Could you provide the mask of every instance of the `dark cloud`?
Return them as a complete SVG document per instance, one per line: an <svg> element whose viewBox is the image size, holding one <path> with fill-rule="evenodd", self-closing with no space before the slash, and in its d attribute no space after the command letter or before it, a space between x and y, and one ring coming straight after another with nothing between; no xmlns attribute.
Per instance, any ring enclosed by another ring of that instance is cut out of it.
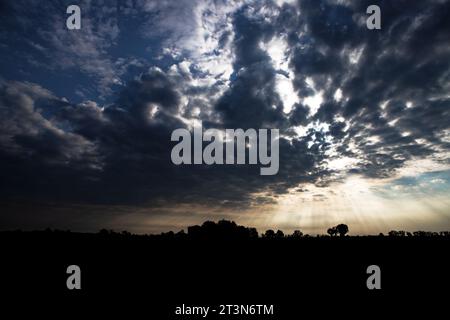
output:
<svg viewBox="0 0 450 320"><path fill-rule="evenodd" d="M131 83L117 103L103 110L94 103L74 105L55 98L38 86L29 84L5 83L1 91L2 102L0 110L17 113L26 108L27 112L2 118L11 120L4 125L11 127L28 125L22 131L15 133L9 130L2 140L2 158L3 168L9 168L2 183L3 196L14 194L31 196L37 199L76 201L85 201L97 203L121 203L150 204L156 201L205 202L215 202L219 200L246 206L253 202L252 192L265 191L269 194L283 193L294 183L312 179L305 174L314 169L316 159L307 146L307 140L290 143L282 138L280 145L282 159L279 176L263 178L259 174L259 168L248 166L174 166L170 159L171 147L175 144L169 141L172 130L185 126L176 116L163 108L172 106L172 98L160 99L171 94L175 97L176 87L160 72L156 78L150 73L142 76L140 80ZM162 108L152 116L147 108L153 102ZM24 96L26 91L31 89L35 96ZM16 86L21 86L20 94L16 90ZM7 153L17 148L16 154ZM13 160L22 157L22 162ZM294 176L290 170L298 171ZM35 107L39 101L41 108ZM170 82L171 90L166 87ZM144 88L150 88L151 94Z"/></svg>
<svg viewBox="0 0 450 320"><path fill-rule="evenodd" d="M245 7L236 12L233 18L234 36L233 48L235 55L233 66L234 71L231 85L218 102L215 108L222 114L224 125L228 128L246 128L281 127L286 119L282 112L283 104L275 88L275 76L277 72L273 67L266 52L259 47L260 42L267 42L274 34L273 26L261 17L252 15L254 7Z"/></svg>
<svg viewBox="0 0 450 320"><path fill-rule="evenodd" d="M121 107L129 109L136 109L143 110L147 108L150 103L153 103L161 108L165 111L171 113L177 113L180 102L180 98L179 93L175 90L175 86L167 76L162 71L156 70L151 70L151 71L141 76L139 80L132 81L127 85L126 89L121 92L118 103Z"/></svg>
<svg viewBox="0 0 450 320"><path fill-rule="evenodd" d="M301 35L291 42L293 48L291 62L295 75L295 82L299 95L307 96L313 93L304 80L308 77L323 91L324 101L314 118L330 124L330 132L341 153L361 158L359 172L374 176L390 175L406 161L415 157L425 157L434 153L429 146L444 143L441 139L442 131L448 129L448 85L450 65L450 46L443 39L449 38L450 25L446 16L450 7L447 1L425 1L412 3L404 1L357 1L335 2L299 1L300 14L293 26ZM365 10L369 4L379 4L382 14L382 30L368 31L365 27ZM352 141L361 152L358 156L347 148ZM334 94L339 87L344 98L339 102L334 99ZM350 128L345 132L345 124L337 118L344 118ZM367 143L371 137L376 137L377 143ZM380 106L386 103L385 110ZM425 142L417 141L425 138Z"/></svg>

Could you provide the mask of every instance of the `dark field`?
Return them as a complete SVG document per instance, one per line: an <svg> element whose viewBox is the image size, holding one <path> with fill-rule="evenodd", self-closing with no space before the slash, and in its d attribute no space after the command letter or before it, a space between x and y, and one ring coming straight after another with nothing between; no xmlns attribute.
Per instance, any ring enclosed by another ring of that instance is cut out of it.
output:
<svg viewBox="0 0 450 320"><path fill-rule="evenodd" d="M445 236L394 237L390 236L354 237L248 238L194 239L189 236L137 236L113 233L86 234L63 232L2 232L0 236L2 247L2 288L5 305L35 305L49 316L61 308L78 312L87 308L103 313L145 314L147 319L194 319L203 317L184 317L173 314L177 305L261 304L274 305L274 315L246 316L255 319L289 319L307 314L332 315L339 309L346 315L358 315L361 309L382 315L386 312L410 313L418 308L430 313L446 306L440 302L448 298L450 265L447 258L450 238ZM81 290L67 290L66 285L66 268L73 263L81 267ZM373 263L381 268L381 290L368 290L366 286L366 268ZM240 319L244 316L208 315L208 319ZM29 312L29 308L17 308L18 313Z"/></svg>

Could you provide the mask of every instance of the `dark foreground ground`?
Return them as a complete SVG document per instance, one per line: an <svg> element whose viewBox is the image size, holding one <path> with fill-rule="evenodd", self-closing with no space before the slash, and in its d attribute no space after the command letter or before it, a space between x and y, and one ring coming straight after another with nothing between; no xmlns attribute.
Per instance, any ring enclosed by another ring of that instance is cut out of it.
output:
<svg viewBox="0 0 450 320"><path fill-rule="evenodd" d="M390 318L393 314L408 315L420 311L428 314L427 319L438 310L444 310L447 315L450 288L449 237L368 237L277 239L251 239L236 241L177 239L163 239L143 237L45 232L4 232L0 234L1 252L1 295L2 311L9 307L15 314L14 318L21 319L24 314L63 319L75 314L87 319L94 315L103 315L103 318L120 315L128 319L202 319L202 316L179 316L174 314L177 306L208 306L219 311L220 305L274 305L274 314L246 316L209 314L205 319L293 319L335 317L339 319L356 317L362 319L375 315ZM82 290L68 290L66 286L66 267L73 264L81 267ZM381 268L381 290L368 290L366 286L366 268L374 263Z"/></svg>

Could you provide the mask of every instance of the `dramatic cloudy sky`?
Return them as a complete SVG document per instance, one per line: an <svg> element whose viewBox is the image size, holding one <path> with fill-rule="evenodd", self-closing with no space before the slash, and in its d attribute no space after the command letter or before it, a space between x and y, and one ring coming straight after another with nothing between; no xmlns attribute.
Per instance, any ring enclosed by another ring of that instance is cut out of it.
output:
<svg viewBox="0 0 450 320"><path fill-rule="evenodd" d="M175 230L206 220L230 219L259 229L278 228L288 232L299 228L308 233L323 233L329 226L346 222L354 234L386 232L392 229L450 230L450 1L280 0L243 1L219 0L31 1L11 0L0 2L0 229L40 229L48 227L84 231L95 231L103 227L145 233ZM172 131L177 128L191 129L201 123L208 128L278 128L280 132L280 171L274 176L259 176L259 165L217 165L175 166L170 159ZM376 3L381 7L382 30L366 29L366 7ZM77 3L81 9L81 30L66 30L66 7Z"/></svg>

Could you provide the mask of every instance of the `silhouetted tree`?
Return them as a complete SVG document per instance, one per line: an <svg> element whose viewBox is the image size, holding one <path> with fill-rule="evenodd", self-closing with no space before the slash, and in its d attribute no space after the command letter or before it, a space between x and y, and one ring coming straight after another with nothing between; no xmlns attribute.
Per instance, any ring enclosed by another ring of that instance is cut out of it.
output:
<svg viewBox="0 0 450 320"><path fill-rule="evenodd" d="M107 236L109 233L109 231L105 229L101 229L99 232L99 234L103 236Z"/></svg>
<svg viewBox="0 0 450 320"><path fill-rule="evenodd" d="M338 232L341 237L343 237L348 233L349 229L347 225L345 224L340 224L335 227L337 232Z"/></svg>
<svg viewBox="0 0 450 320"><path fill-rule="evenodd" d="M258 238L258 231L254 228L247 228L243 226L239 226L233 221L221 220L216 223L212 221L208 221L204 222L201 226L196 226L188 227L188 237L192 239L204 239L202 240L214 239L218 240L219 239L238 240L254 238Z"/></svg>
<svg viewBox="0 0 450 320"><path fill-rule="evenodd" d="M283 231L279 230L277 230L276 234L276 238L284 238L284 234Z"/></svg>
<svg viewBox="0 0 450 320"><path fill-rule="evenodd" d="M203 237L206 238L213 238L218 237L217 230L215 222L211 221L206 221L202 224L201 228L201 232Z"/></svg>
<svg viewBox="0 0 450 320"><path fill-rule="evenodd" d="M188 229L188 236L193 239L197 239L201 237L201 232L202 230L200 226L196 225L192 226L189 226Z"/></svg>
<svg viewBox="0 0 450 320"><path fill-rule="evenodd" d="M302 232L299 230L295 230L291 236L293 238L301 238L303 236L303 232Z"/></svg>
<svg viewBox="0 0 450 320"><path fill-rule="evenodd" d="M265 238L274 238L275 236L275 232L272 230L270 229L266 231L264 235Z"/></svg>
<svg viewBox="0 0 450 320"><path fill-rule="evenodd" d="M248 228L247 227L248 231L249 238L258 238L258 236L259 236L256 228Z"/></svg>
<svg viewBox="0 0 450 320"><path fill-rule="evenodd" d="M165 232L161 233L161 238L166 239L173 239L174 237L174 232L172 231L168 231L170 232L163 233Z"/></svg>
<svg viewBox="0 0 450 320"><path fill-rule="evenodd" d="M332 237L337 235L337 231L336 227L332 227L331 229L330 227L327 231L328 234Z"/></svg>
<svg viewBox="0 0 450 320"><path fill-rule="evenodd" d="M187 235L184 230L180 230L180 231L176 233L175 237L180 239L184 239L188 236Z"/></svg>

